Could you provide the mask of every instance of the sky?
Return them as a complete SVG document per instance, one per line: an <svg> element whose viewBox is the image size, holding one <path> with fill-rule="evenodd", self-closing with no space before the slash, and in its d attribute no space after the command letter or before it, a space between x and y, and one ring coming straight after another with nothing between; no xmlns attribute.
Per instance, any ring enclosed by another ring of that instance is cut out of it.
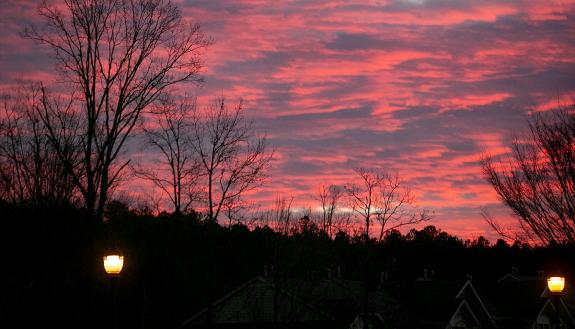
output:
<svg viewBox="0 0 575 329"><path fill-rule="evenodd" d="M266 184L248 197L265 208L279 194L294 198L294 207L318 207L314 197L319 186L354 182L354 167L376 168L399 175L414 192L418 205L434 212L433 225L464 238L494 235L482 218L479 210L486 206L495 217L504 221L511 220L510 212L500 204L494 191L484 180L479 161L483 154L501 155L509 152L510 139L525 131L528 113L552 109L569 101L575 94L575 1L561 0L526 1L452 0L338 1L189 0L180 2L184 18L199 23L215 43L204 53L204 86L193 90L203 100L224 95L230 101L243 99L249 116L253 118L260 132L265 132L275 154ZM35 20L36 2L8 0L0 4L0 85L11 85L22 79L54 80L53 67L45 50L20 37L25 24ZM129 190L141 190L142 183L128 182Z"/></svg>

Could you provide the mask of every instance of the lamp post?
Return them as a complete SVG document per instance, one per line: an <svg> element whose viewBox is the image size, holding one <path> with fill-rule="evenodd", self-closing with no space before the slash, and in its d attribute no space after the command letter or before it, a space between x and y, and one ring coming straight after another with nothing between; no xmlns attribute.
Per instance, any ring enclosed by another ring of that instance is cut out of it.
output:
<svg viewBox="0 0 575 329"><path fill-rule="evenodd" d="M113 328L116 329L117 327L117 322L116 305L117 301L116 290L117 281L120 275L120 273L123 267L124 258L121 254L114 253L103 257L104 268L107 274L110 284L112 291L112 302L113 324Z"/></svg>
<svg viewBox="0 0 575 329"><path fill-rule="evenodd" d="M554 328L557 329L559 328L559 301L563 291L565 284L565 278L561 276L556 276L547 278L547 285L552 297L553 302L555 310L554 319Z"/></svg>

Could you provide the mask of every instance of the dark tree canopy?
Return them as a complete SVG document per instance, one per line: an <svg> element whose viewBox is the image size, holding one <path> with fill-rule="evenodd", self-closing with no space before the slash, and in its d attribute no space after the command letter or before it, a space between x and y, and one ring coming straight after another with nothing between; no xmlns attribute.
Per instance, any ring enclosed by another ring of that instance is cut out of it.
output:
<svg viewBox="0 0 575 329"><path fill-rule="evenodd" d="M273 230L266 226L249 229L242 225L223 226L211 221L203 221L193 212L185 215L167 214L151 215L118 202L109 202L106 214L108 218L96 247L103 254L112 238L127 259L118 286L119 328L175 328L192 315L205 308L208 298L218 299L256 276L267 274L281 280L296 279L315 283L331 276L357 282L367 280L371 291L375 291L384 277L390 289L401 288L403 283L422 277L425 272L439 280L463 280L468 273L476 280L498 280L515 266L527 275L536 275L539 270L555 269L560 261L565 263L564 275L572 274L573 249L562 246L546 248L517 244L511 246L501 241L492 244L483 237L465 241L431 226L410 230L406 235L392 229L380 243L375 238L370 246L373 261L366 278L362 264L367 244L340 231L332 240L320 230L314 229L306 217L299 221L299 230ZM109 287L101 263L93 264L90 260L93 256L87 237L92 229L85 221L77 221L85 212L61 207L48 211L37 212L26 206L16 207L0 202L0 255L9 268L0 272L0 327L19 327L58 326L68 328L101 328L109 326L110 312ZM98 293L91 297L82 290L86 275L94 276L92 283ZM93 308L87 307L90 297L94 299ZM284 214L290 205L279 206ZM205 252L208 245L214 246L212 252ZM213 265L214 271L206 270Z"/></svg>

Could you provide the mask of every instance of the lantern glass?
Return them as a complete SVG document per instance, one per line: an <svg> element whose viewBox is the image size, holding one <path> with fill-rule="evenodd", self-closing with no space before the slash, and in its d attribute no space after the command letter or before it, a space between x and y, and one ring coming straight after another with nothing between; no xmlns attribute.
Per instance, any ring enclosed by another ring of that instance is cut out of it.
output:
<svg viewBox="0 0 575 329"><path fill-rule="evenodd" d="M119 255L108 255L103 257L105 271L109 275L119 275L122 269L123 265L124 257Z"/></svg>
<svg viewBox="0 0 575 329"><path fill-rule="evenodd" d="M563 291L565 285L565 281L564 277L560 277L558 276L556 277L549 277L547 280L548 289L549 289L551 293L556 294L561 294Z"/></svg>

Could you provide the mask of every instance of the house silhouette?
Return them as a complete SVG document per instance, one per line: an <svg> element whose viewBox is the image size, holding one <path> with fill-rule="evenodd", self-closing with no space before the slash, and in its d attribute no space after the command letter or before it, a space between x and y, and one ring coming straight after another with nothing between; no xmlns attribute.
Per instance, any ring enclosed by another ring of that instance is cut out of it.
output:
<svg viewBox="0 0 575 329"><path fill-rule="evenodd" d="M550 329L556 311L543 276L519 276L516 270L494 282L476 282L470 277L460 280L439 280L426 275L420 279L408 281L387 281L369 293L369 314L365 315L363 301L364 291L363 282L330 277L314 280L291 279L260 276L253 278L213 303L211 313L211 326L215 328L363 328L366 320L369 328L426 328L459 329L467 328L512 329ZM559 302L558 315L561 328L575 328L575 289L568 283ZM210 326L207 307L182 323L184 328L206 328Z"/></svg>

